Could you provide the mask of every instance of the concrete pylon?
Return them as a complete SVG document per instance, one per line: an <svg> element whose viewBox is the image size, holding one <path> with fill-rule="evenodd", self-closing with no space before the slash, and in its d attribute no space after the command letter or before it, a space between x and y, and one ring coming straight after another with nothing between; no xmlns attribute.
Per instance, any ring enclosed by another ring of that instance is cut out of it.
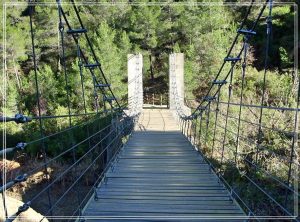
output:
<svg viewBox="0 0 300 222"><path fill-rule="evenodd" d="M176 110L180 109L182 111L184 115L189 115L191 114L191 110L186 105L185 107L184 98L185 95L184 90L184 54L182 53L174 53L169 55L169 106L171 110Z"/></svg>
<svg viewBox="0 0 300 222"><path fill-rule="evenodd" d="M132 112L137 113L141 111L143 107L143 59L142 54L129 54L127 55L128 63L127 61L128 71L128 107L130 112Z"/></svg>

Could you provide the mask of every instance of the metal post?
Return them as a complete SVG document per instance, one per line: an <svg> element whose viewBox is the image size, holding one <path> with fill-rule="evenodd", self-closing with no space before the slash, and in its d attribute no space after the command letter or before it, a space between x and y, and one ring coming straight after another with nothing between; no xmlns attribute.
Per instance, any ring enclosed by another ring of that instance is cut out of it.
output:
<svg viewBox="0 0 300 222"><path fill-rule="evenodd" d="M209 127L210 119L210 115L211 101L209 101L208 106L207 113L206 126L206 130L205 134L206 132L205 139L205 143L207 147L208 144L208 135Z"/></svg>
<svg viewBox="0 0 300 222"><path fill-rule="evenodd" d="M154 92L152 95L152 105L154 106L155 105L154 100Z"/></svg>
<svg viewBox="0 0 300 222"><path fill-rule="evenodd" d="M216 109L215 114L215 122L214 126L213 141L211 153L211 158L213 158L213 155L215 143L216 131L218 119L219 106L220 92L218 92L217 99ZM222 86L219 86L219 91L221 87Z"/></svg>
<svg viewBox="0 0 300 222"><path fill-rule="evenodd" d="M202 143L201 145L201 140L202 134L201 136L202 132L202 124L203 120L202 122L203 118L203 113L201 110L200 117L200 123L199 130L199 134L198 138L199 136L198 142L198 146L200 150Z"/></svg>

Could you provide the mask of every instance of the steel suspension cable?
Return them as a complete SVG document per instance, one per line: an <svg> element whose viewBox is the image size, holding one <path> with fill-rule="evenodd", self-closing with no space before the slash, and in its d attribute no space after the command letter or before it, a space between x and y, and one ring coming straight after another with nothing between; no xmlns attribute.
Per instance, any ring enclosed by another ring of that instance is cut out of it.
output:
<svg viewBox="0 0 300 222"><path fill-rule="evenodd" d="M82 97L84 109L84 113L87 114L87 111L85 97L84 81L83 72L83 64L81 54L79 43L79 40L76 45L77 51L78 64L80 76L81 85ZM90 133L88 125L86 125L87 131L87 136L90 137ZM91 147L91 143L89 139L89 150ZM78 37L79 39L79 35L78 33ZM98 131L100 130L99 128ZM98 115L98 112L97 113Z"/></svg>
<svg viewBox="0 0 300 222"><path fill-rule="evenodd" d="M235 61L232 61L231 64L230 78L229 82L228 91L228 98L226 111L225 128L223 137L222 148L222 153L224 153L225 146L227 135L228 120L230 104L231 100L232 92L233 81L234 69ZM220 104L220 100L218 103Z"/></svg>
<svg viewBox="0 0 300 222"><path fill-rule="evenodd" d="M205 139L205 144L207 148L208 145L208 135L210 120L211 103L211 102L210 100L208 103L207 113L206 120L206 124Z"/></svg>
<svg viewBox="0 0 300 222"><path fill-rule="evenodd" d="M67 26L69 30L73 30L63 9L61 7L61 12L62 16L64 19L65 23ZM92 77L92 79L97 85L101 85L103 83L99 83L94 73L93 68L88 68ZM98 113L98 96L96 92L97 92L95 84L93 84L95 100L96 100L95 104L97 113ZM81 56L85 65L87 65L89 64L87 58L81 48L79 46ZM103 96L106 97L106 94L104 88L100 87L100 90ZM78 44L78 40L73 34L72 37L75 43Z"/></svg>
<svg viewBox="0 0 300 222"><path fill-rule="evenodd" d="M272 22L272 8L273 0L269 0L269 13L267 17L267 22L266 41L265 56L264 67L263 82L262 91L261 102L261 106L259 114L259 118L258 125L259 123L258 131L256 147L257 148L255 158L255 162L257 165L258 161L258 158L259 148L261 144L263 141L262 129L261 124L262 126L263 109L262 106L264 105L266 86L266 77L268 65L268 59L269 53L270 41Z"/></svg>
<svg viewBox="0 0 300 222"><path fill-rule="evenodd" d="M61 0L57 0L58 10L59 23L59 27L61 50L60 60L63 66L63 70L65 81L65 86L67 99L68 115L69 123L69 127L71 127L72 123L71 113L70 94L69 88L68 77L66 66L65 50L64 39L64 25L62 21L61 4Z"/></svg>
<svg viewBox="0 0 300 222"><path fill-rule="evenodd" d="M198 134L199 138L198 141L199 139L198 145L200 149L202 145L201 141L202 133L202 124L203 120L202 122L203 118L203 112L201 112L199 118L200 118L199 131L199 136Z"/></svg>
<svg viewBox="0 0 300 222"><path fill-rule="evenodd" d="M216 133L216 129L217 129L216 125L218 121L219 108L220 92L219 92L217 96L216 106L215 119L213 134L213 140L211 154L211 158L213 157L213 153L215 144ZM219 88L223 86L221 85L219 85Z"/></svg>
<svg viewBox="0 0 300 222"><path fill-rule="evenodd" d="M87 167L85 169L72 184L64 193L53 205L52 209L49 209L46 213L46 215L49 214L50 210L53 210L56 205L65 197L67 193L71 191L71 189L77 185L79 181L86 173L95 163L99 158L99 157L103 155L105 151L107 151L109 147L117 137L114 137L114 139L110 141L111 142L107 145L105 149L100 152L94 159L91 164ZM97 145L95 145L92 149L87 152L86 154L89 153L97 147ZM106 137L112 133L114 131L110 131L110 132ZM79 208L79 214L80 212L79 218L81 215L81 211ZM81 201L78 205L79 206L81 205ZM44 217L41 221L46 217L44 215ZM101 142L102 142L101 140L98 144ZM120 135L121 133L117 134ZM74 165L73 163L72 167ZM79 158L78 161L80 160ZM71 169L70 167L69 169Z"/></svg>
<svg viewBox="0 0 300 222"><path fill-rule="evenodd" d="M91 42L87 33L84 33L84 35L86 39L93 56L94 59L97 64L99 64L99 66L97 66L101 74L105 84L108 84L108 88L111 93L112 97L115 98L116 98L111 88L110 85L109 85L103 70L99 61L97 57ZM74 0L71 0L71 2L73 6L75 12L79 22L82 29L84 29L84 26L78 10ZM123 109L122 108L116 99L117 106L121 109Z"/></svg>
<svg viewBox="0 0 300 222"><path fill-rule="evenodd" d="M240 98L239 104L241 105L239 107L238 118L237 135L235 143L236 149L235 153L237 153L239 148L239 136L241 128L241 122L242 106L244 93L245 83L245 78L247 62L247 55L249 44L248 46L249 36L247 35L244 36L243 51L243 57L242 70L242 74Z"/></svg>
<svg viewBox="0 0 300 222"><path fill-rule="evenodd" d="M7 153L10 148L12 151L16 149L22 149L27 146L30 145L46 140L58 135L69 131L85 125L91 124L90 120L95 121L96 121L102 118L103 117L99 116L95 119L91 119L86 122L81 123L65 129L58 132L56 132L47 136L42 137L38 139L34 140L24 143L23 142L19 143L14 147L7 148L6 147ZM68 115L66 115L62 117L68 117ZM102 112L99 114L103 114L105 112Z"/></svg>
<svg viewBox="0 0 300 222"><path fill-rule="evenodd" d="M257 25L257 24L263 13L269 0L267 0L263 5L260 11L260 12L256 18L256 19L253 24L250 30L245 32L255 33L254 31ZM206 108L209 105L207 104L204 106L203 104L205 103L205 98L209 95L213 87L213 84L212 84L208 91L208 92L204 98L204 99L202 99L200 103L193 113L192 114L192 115L199 111L201 112L201 109L199 109L203 106ZM221 72L222 71L225 64L225 60L222 64L221 68L213 82L217 80ZM236 36L238 37L240 35L240 31L245 31L241 29L244 27L244 23L242 27L241 25L240 28L238 31ZM243 47L238 54L237 58L239 58L242 52L243 52ZM224 80L226 80L230 74L230 69L229 71ZM250 7L248 8L252 7L254 1L252 1ZM231 58L229 57L231 53L225 58ZM212 96L216 96L217 92ZM245 17L247 20L248 14ZM235 43L232 45L235 45L236 41ZM250 14L250 9L249 12Z"/></svg>
<svg viewBox="0 0 300 222"><path fill-rule="evenodd" d="M77 51L78 65L80 74L81 88L82 92L82 96L84 108L84 112L86 115L87 111L85 97L84 83L83 78L84 78L83 75L83 66L81 54L79 43L79 41L76 46L77 46Z"/></svg>
<svg viewBox="0 0 300 222"><path fill-rule="evenodd" d="M298 139L299 141L299 116L298 116L300 100L300 82L298 73L299 71L298 66L299 60L298 62L299 56L299 47L294 47L294 53L295 65L294 63L295 77L296 77L298 82L297 86L298 90L297 89L296 104L296 111L294 117L294 127L293 132L292 145L290 155L290 159L289 163L288 172L287 185L290 186L291 179L293 169L296 176L296 177L299 175L299 158L297 152L297 148L299 151ZM299 215L299 210L297 207L299 203L299 198L294 198L294 213L295 215ZM299 186L298 182L298 178L294 180L294 188L298 190ZM288 196L288 192L286 189L284 205L287 206ZM298 35L300 34L296 31L295 30L294 35L295 40L298 40ZM292 169L292 163L295 162L294 159L298 161L297 163L298 165ZM297 16L298 18L298 12L297 14L296 12ZM296 46L296 43L293 44Z"/></svg>
<svg viewBox="0 0 300 222"><path fill-rule="evenodd" d="M44 137L43 123L41 118L41 112L40 95L40 91L38 81L38 74L36 58L35 47L35 39L33 27L33 6L29 4L29 17L31 38L32 54L35 82L36 93L36 97L38 109L39 120L39 124L40 136ZM45 141L41 141L42 149L42 153L44 164L44 172L46 176L46 178L48 185L50 182L49 178L50 179L47 165L45 164L46 162L46 146L44 142ZM50 191L48 189L47 196L49 207L53 206L52 205L52 203L50 195ZM52 216L52 211L51 214Z"/></svg>
<svg viewBox="0 0 300 222"><path fill-rule="evenodd" d="M247 20L249 15L250 15L251 10L255 1L256 0L252 0L250 5L247 10L246 15L245 14L244 18L239 27L239 29L242 29L244 26ZM234 47L237 42L238 38L240 34L241 33L237 33L229 49L226 57L228 57L230 56L232 51ZM222 71L226 63L224 60L220 68L217 73L216 77L215 77L214 81L218 80L218 78ZM212 83L208 91L204 97L210 96L209 95L214 85ZM196 113L203 104L204 102L204 100L202 100L199 105L193 113L193 114Z"/></svg>
<svg viewBox="0 0 300 222"><path fill-rule="evenodd" d="M62 21L61 4L61 0L57 0L58 11L59 23L59 29L61 41L61 53L62 51L61 57L61 61L63 66L63 70L65 79L65 84L67 97L67 101L69 120L69 127L72 127L71 108L70 96L69 83L67 71L66 62L65 50L64 37L64 25ZM72 149L72 154L73 162L76 163L76 148L74 149ZM77 185L75 188L78 203L80 203L79 190ZM73 135L72 135L69 130L69 134L71 141L72 145L73 143ZM75 165L75 172L77 172L77 165Z"/></svg>

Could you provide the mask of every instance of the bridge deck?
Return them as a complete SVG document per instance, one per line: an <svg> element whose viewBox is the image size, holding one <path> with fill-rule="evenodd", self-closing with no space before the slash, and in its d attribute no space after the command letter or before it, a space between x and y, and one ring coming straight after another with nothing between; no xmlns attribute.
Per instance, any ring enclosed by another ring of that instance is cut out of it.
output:
<svg viewBox="0 0 300 222"><path fill-rule="evenodd" d="M230 221L235 217L244 216L244 214L238 205L230 200L228 191L219 183L216 175L210 171L209 167L203 160L201 156L192 146L179 129L169 110L149 110L144 110L136 129L132 136L124 148L119 155L117 161L114 165L107 173L107 181L99 186L97 192L100 199L96 201L92 198L84 210L84 215L88 217L98 217L102 216L115 217L139 217L155 216L160 218L156 220L153 218L143 218L143 221L167 221L167 218L161 219L161 217L176 217L179 221L183 221L183 217L190 217L199 216L211 221L219 221L226 218ZM139 219L133 221L142 221L140 217ZM200 221L198 218L194 221Z"/></svg>

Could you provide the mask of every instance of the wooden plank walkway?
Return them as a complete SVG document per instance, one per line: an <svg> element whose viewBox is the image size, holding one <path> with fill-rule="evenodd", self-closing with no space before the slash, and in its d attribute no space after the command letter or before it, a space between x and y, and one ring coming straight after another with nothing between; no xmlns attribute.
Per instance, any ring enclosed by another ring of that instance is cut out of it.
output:
<svg viewBox="0 0 300 222"><path fill-rule="evenodd" d="M210 171L209 166L205 163L200 155L180 131L177 124L169 110L155 110L145 109L142 114L139 122L132 136L124 148L119 154L118 159L113 168L109 169L106 175L107 179L106 183L101 183L97 190L99 200L96 201L92 198L87 205L84 211L84 216L99 218L92 221L111 221L111 219L99 217L128 217L128 221L168 221L172 217L179 218L175 221L222 221L226 218L230 221L239 216L244 216L244 213L236 203L230 200L228 191L218 181L217 176ZM196 216L200 218L192 220L186 218ZM146 217L133 219L130 217ZM114 221L121 221L116 218Z"/></svg>

